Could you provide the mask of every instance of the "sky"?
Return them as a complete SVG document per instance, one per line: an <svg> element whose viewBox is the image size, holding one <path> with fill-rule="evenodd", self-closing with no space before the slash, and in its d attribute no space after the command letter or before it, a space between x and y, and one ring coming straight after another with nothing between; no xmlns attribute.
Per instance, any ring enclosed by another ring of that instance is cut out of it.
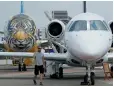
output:
<svg viewBox="0 0 114 86"><path fill-rule="evenodd" d="M29 15L35 22L36 26L36 27L40 29L41 28L46 27L49 22L49 21L46 16L45 17L44 11L48 11L51 16L51 11L56 10L66 10L68 11L68 15L71 17L73 17L77 15L78 14L83 12L83 2L81 1L24 1L24 8L25 14ZM113 2L111 1L87 1L87 12L92 12L100 15L104 17L106 20L107 21L113 20ZM8 21L11 17L20 13L20 1L0 1L0 12L1 10L0 19L0 27L1 25L0 31L4 30L4 27L6 23L6 21Z"/></svg>

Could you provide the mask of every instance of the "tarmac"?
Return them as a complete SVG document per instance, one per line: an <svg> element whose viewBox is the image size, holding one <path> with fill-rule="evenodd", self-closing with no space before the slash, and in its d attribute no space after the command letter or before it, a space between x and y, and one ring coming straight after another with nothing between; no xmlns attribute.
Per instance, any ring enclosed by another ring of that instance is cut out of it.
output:
<svg viewBox="0 0 114 86"><path fill-rule="evenodd" d="M80 83L81 82L83 81L83 77L85 74L85 68L71 68L69 69L64 69L64 78L62 79L50 79L48 74L47 73L45 78L44 76L43 86L81 86ZM33 80L32 82L33 76L34 74L32 68L31 70L24 72L19 72L15 70L16 71L10 70L9 71L7 70L2 71L4 70L1 71L0 69L0 86L34 86ZM104 73L102 68L98 68L100 69L95 69L95 73L96 77L95 78L95 85L93 86L113 86L113 79L105 80L104 79ZM38 75L37 82L38 84L35 86L39 86L39 77Z"/></svg>

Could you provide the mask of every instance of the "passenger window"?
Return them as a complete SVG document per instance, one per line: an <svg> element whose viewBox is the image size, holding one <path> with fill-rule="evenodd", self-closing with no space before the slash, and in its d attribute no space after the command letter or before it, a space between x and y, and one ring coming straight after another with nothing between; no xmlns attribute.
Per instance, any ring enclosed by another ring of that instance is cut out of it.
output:
<svg viewBox="0 0 114 86"><path fill-rule="evenodd" d="M79 21L75 21L71 26L69 30L70 31L76 31L87 30L87 21L85 20L77 20Z"/></svg>
<svg viewBox="0 0 114 86"><path fill-rule="evenodd" d="M107 30L108 29L103 21L97 20L91 20L90 23L90 30Z"/></svg>

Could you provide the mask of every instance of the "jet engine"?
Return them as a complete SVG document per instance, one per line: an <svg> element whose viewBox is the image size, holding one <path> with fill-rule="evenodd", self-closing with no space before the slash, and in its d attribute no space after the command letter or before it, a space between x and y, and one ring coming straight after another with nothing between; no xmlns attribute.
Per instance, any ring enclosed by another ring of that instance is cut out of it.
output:
<svg viewBox="0 0 114 86"><path fill-rule="evenodd" d="M113 21L109 21L109 27L111 28L112 34L113 32Z"/></svg>
<svg viewBox="0 0 114 86"><path fill-rule="evenodd" d="M112 35L113 33L113 21L111 21L113 20L109 21L109 24L108 22L110 29L111 27ZM113 41L111 46L112 48L113 46Z"/></svg>
<svg viewBox="0 0 114 86"><path fill-rule="evenodd" d="M65 25L62 21L55 19L56 20L52 20L48 25L46 33L47 34L47 38L52 41L58 41L58 42L62 40L64 36Z"/></svg>

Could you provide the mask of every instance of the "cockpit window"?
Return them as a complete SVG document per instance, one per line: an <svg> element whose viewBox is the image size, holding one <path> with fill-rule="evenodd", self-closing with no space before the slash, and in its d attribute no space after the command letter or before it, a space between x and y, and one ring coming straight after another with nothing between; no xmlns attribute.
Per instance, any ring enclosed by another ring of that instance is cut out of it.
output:
<svg viewBox="0 0 114 86"><path fill-rule="evenodd" d="M71 26L69 30L70 31L74 31L87 30L87 21L83 20L77 20L79 21L75 21Z"/></svg>
<svg viewBox="0 0 114 86"><path fill-rule="evenodd" d="M73 21L70 21L66 26L66 30L70 30L69 29L73 23Z"/></svg>
<svg viewBox="0 0 114 86"><path fill-rule="evenodd" d="M90 23L90 30L107 30L107 28L104 22L99 20L91 20Z"/></svg>

